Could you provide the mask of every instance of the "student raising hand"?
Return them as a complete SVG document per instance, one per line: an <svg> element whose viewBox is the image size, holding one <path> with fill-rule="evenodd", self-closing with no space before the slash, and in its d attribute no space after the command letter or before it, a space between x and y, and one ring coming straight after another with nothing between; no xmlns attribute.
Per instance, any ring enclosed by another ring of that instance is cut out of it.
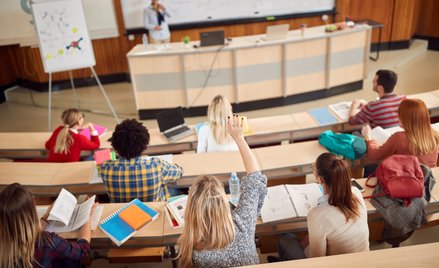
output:
<svg viewBox="0 0 439 268"><path fill-rule="evenodd" d="M238 116L238 114L233 114L233 116L229 116L228 119L228 131L235 141L238 139L244 139L243 130L243 118Z"/></svg>

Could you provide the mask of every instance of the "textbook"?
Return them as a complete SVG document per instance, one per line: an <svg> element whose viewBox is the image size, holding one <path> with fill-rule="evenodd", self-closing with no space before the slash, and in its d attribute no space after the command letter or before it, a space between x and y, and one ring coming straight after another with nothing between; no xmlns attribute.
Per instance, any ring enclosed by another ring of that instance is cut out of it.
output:
<svg viewBox="0 0 439 268"><path fill-rule="evenodd" d="M341 102L329 105L328 106L329 110L330 110L338 117L342 120L348 120L348 118L350 107L352 103L353 102L348 101L344 101L346 102Z"/></svg>
<svg viewBox="0 0 439 268"><path fill-rule="evenodd" d="M93 125L95 129L98 133L99 137L101 137L107 130L107 128L103 126L95 124L93 124ZM87 127L80 131L80 134L86 137L90 140L91 140L91 133L89 128Z"/></svg>
<svg viewBox="0 0 439 268"><path fill-rule="evenodd" d="M371 137L372 139L377 141L379 144L383 144L387 141L389 137L395 133L401 131L405 131L400 126L384 129L383 128L378 126L378 127L373 128L371 132Z"/></svg>
<svg viewBox="0 0 439 268"><path fill-rule="evenodd" d="M102 221L99 226L102 231L118 246L122 245L125 242L136 233L143 228L158 218L159 213L142 202L138 199L134 199L129 203L124 206ZM133 218L135 214L140 214L142 215L137 215Z"/></svg>
<svg viewBox="0 0 439 268"><path fill-rule="evenodd" d="M76 198L68 191L63 188L57 198L51 210L48 218L49 224L44 231L53 232L68 232L73 231L78 229L87 222L92 208L95 200L95 196L93 196L81 204L77 204L78 202ZM92 216L92 222L97 222L95 218L100 219L103 209L103 206L98 206L95 210ZM92 228L92 230L96 229L96 223Z"/></svg>
<svg viewBox="0 0 439 268"><path fill-rule="evenodd" d="M334 115L325 107L320 107L322 108L318 108L310 109L309 112L310 114L315 120L318 124L320 126L329 125L338 123L338 121Z"/></svg>
<svg viewBox="0 0 439 268"><path fill-rule="evenodd" d="M267 188L267 194L261 212L262 223L288 219L293 218L306 217L311 209L317 206L317 201L323 194L318 184L314 183L308 183L310 184L294 185L280 185Z"/></svg>
<svg viewBox="0 0 439 268"><path fill-rule="evenodd" d="M169 222L172 228L176 228L183 227L184 225L184 215L188 197L187 195L178 195L180 196L171 197L168 201L165 206L165 212Z"/></svg>

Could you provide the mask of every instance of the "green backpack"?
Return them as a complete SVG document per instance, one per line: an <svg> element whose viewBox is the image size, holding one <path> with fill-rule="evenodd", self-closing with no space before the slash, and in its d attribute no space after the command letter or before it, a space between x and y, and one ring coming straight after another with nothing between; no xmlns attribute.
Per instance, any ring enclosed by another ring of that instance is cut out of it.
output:
<svg viewBox="0 0 439 268"><path fill-rule="evenodd" d="M319 135L319 143L329 150L331 152L335 154L341 155L352 160L360 158L367 152L367 146L365 140L361 137L349 134L339 133L335 133L331 130L327 130Z"/></svg>

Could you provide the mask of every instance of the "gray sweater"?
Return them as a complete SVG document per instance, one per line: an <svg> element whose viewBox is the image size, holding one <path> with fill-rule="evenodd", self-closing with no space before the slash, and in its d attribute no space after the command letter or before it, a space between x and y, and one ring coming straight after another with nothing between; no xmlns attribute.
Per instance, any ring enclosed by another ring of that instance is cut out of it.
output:
<svg viewBox="0 0 439 268"><path fill-rule="evenodd" d="M238 206L232 211L232 215L235 225L235 238L231 244L224 248L219 250L211 250L193 251L193 267L231 267L247 265L258 264L259 260L255 243L255 235L256 221L264 201L267 191L266 184L268 179L259 171L248 175L241 180L241 191Z"/></svg>

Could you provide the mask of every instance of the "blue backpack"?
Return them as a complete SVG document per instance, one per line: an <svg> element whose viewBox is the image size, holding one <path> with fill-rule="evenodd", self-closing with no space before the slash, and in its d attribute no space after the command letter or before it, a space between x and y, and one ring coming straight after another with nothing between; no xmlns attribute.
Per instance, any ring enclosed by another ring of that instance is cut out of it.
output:
<svg viewBox="0 0 439 268"><path fill-rule="evenodd" d="M331 152L338 155L341 155L349 159L357 159L362 157L367 151L367 146L365 140L361 137L349 134L339 133L335 133L331 130L327 130L319 135L319 143L329 150Z"/></svg>

